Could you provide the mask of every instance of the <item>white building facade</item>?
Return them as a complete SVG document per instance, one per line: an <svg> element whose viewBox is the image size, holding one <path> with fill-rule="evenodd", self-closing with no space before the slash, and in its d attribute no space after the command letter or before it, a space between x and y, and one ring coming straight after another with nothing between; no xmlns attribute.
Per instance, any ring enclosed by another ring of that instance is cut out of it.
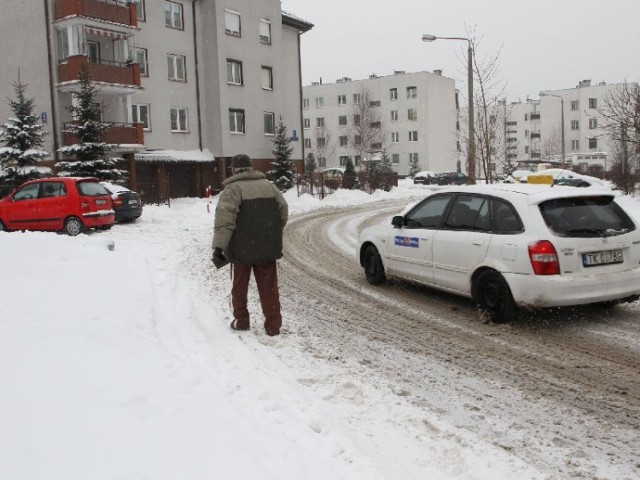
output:
<svg viewBox="0 0 640 480"><path fill-rule="evenodd" d="M226 176L228 159L238 153L246 153L259 163L268 165L273 158L272 149L278 121L282 120L292 137L293 159L301 161L303 156L301 106L300 35L314 26L282 10L280 0L142 0L126 1L104 0L7 0L0 30L5 68L0 70L0 97L14 98L12 83L19 78L28 85L27 95L35 99L35 109L49 131L46 148L57 159L59 146L78 143L63 132L66 123L74 121L67 108L75 101L71 92L79 90L78 72L87 67L99 92L104 121L112 124L106 142L118 145L117 154L130 158L131 175L135 178L136 172L152 181L159 177L173 177L197 186L187 189L174 186L181 195L202 194L204 185L221 182ZM0 119L7 118L11 112L4 101L0 106ZM208 163L209 167L196 166L200 162ZM192 171L186 173L188 163Z"/></svg>
<svg viewBox="0 0 640 480"><path fill-rule="evenodd" d="M421 72L415 73L396 72L392 75L380 76L373 75L363 80L352 80L346 77L334 83L317 83L303 87L303 125L305 144L305 155L313 153L320 167L331 167L344 166L349 157L357 167L371 158L380 158L381 152L386 152L395 171L402 176L409 173L411 160L417 161L421 170L446 171L456 171L458 159L457 100L454 80L445 77L438 73ZM375 118L375 127L381 130L381 136L369 145L356 146L358 140L353 138L354 124L365 120L359 118L362 108L360 104L366 100Z"/></svg>

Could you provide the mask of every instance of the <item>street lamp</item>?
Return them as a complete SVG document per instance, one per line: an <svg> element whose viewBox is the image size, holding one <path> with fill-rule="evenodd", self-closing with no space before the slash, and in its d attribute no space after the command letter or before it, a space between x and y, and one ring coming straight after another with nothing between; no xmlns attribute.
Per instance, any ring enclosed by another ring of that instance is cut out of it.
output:
<svg viewBox="0 0 640 480"><path fill-rule="evenodd" d="M436 40L459 40L468 42L468 102L468 133L469 137L468 141L467 164L469 183L475 183L475 139L474 116L473 85L473 52L471 40L465 37L441 37L429 34L422 34L422 41L427 42L432 42Z"/></svg>
<svg viewBox="0 0 640 480"><path fill-rule="evenodd" d="M566 161L565 150L565 133L564 110L564 105L563 107L564 101L562 95L550 94L545 92L541 92L540 95L542 97L548 96L549 97L553 97L560 98L561 104L561 148L562 160L561 165L563 168Z"/></svg>

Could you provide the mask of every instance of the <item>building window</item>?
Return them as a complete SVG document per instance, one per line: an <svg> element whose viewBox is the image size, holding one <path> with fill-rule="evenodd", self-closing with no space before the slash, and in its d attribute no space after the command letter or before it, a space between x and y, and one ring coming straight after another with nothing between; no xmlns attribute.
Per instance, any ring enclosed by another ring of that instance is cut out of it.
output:
<svg viewBox="0 0 640 480"><path fill-rule="evenodd" d="M273 72L271 67L263 66L262 67L262 77L261 75L262 88L268 90L273 90Z"/></svg>
<svg viewBox="0 0 640 480"><path fill-rule="evenodd" d="M597 143L597 139L595 138L590 138L589 141L589 149L597 149L598 147Z"/></svg>
<svg viewBox="0 0 640 480"><path fill-rule="evenodd" d="M180 29L184 29L183 22L183 13L181 4L167 1L165 3L165 26L172 28Z"/></svg>
<svg viewBox="0 0 640 480"><path fill-rule="evenodd" d="M324 126L324 119L323 117L320 117L316 118L316 127L319 128L323 128Z"/></svg>
<svg viewBox="0 0 640 480"><path fill-rule="evenodd" d="M525 146L525 154L528 154L529 152L529 146L527 146L529 145Z"/></svg>
<svg viewBox="0 0 640 480"><path fill-rule="evenodd" d="M391 121L393 122L397 122L398 120L398 111L396 110L392 110L391 113Z"/></svg>
<svg viewBox="0 0 640 480"><path fill-rule="evenodd" d="M264 134L267 135L274 135L275 133L275 114L272 112L264 112Z"/></svg>
<svg viewBox="0 0 640 480"><path fill-rule="evenodd" d="M360 135L355 135L354 138L354 143L357 147L358 146L362 144L362 136Z"/></svg>
<svg viewBox="0 0 640 480"><path fill-rule="evenodd" d="M341 106L345 105L347 104L346 95L338 95L338 105Z"/></svg>
<svg viewBox="0 0 640 480"><path fill-rule="evenodd" d="M240 109L229 109L230 132L236 134L245 134L245 111Z"/></svg>
<svg viewBox="0 0 640 480"><path fill-rule="evenodd" d="M571 150L574 151L579 151L580 147L579 146L579 140L572 140L571 143Z"/></svg>
<svg viewBox="0 0 640 480"><path fill-rule="evenodd" d="M392 154L392 164L397 165L400 163L400 155L398 154Z"/></svg>
<svg viewBox="0 0 640 480"><path fill-rule="evenodd" d="M308 109L310 105L309 99L308 98L304 98L303 101L303 107L304 109Z"/></svg>
<svg viewBox="0 0 640 480"><path fill-rule="evenodd" d="M186 69L185 67L186 63L186 59L183 55L179 55L167 54L168 68L168 79L174 81L179 81L183 82L186 81Z"/></svg>
<svg viewBox="0 0 640 480"><path fill-rule="evenodd" d="M370 148L373 150L381 150L382 148L382 144L378 142L374 142L376 143L371 143Z"/></svg>
<svg viewBox="0 0 640 480"><path fill-rule="evenodd" d="M321 137L317 138L317 146L318 148L322 148L326 146L326 141L324 137Z"/></svg>
<svg viewBox="0 0 640 480"><path fill-rule="evenodd" d="M407 99L417 98L417 87L413 86L411 86L406 88Z"/></svg>
<svg viewBox="0 0 640 480"><path fill-rule="evenodd" d="M597 98L589 98L589 108L592 109L597 109Z"/></svg>
<svg viewBox="0 0 640 480"><path fill-rule="evenodd" d="M308 118L304 118L303 123L305 129L311 128L310 127L310 119Z"/></svg>
<svg viewBox="0 0 640 480"><path fill-rule="evenodd" d="M348 145L348 137L346 136L339 136L339 145L342 147L344 147Z"/></svg>
<svg viewBox="0 0 640 480"><path fill-rule="evenodd" d="M399 143L399 132L392 132L391 135L391 139L392 143Z"/></svg>
<svg viewBox="0 0 640 480"><path fill-rule="evenodd" d="M370 107L379 107L381 106L381 102L379 101L370 101L369 104Z"/></svg>
<svg viewBox="0 0 640 480"><path fill-rule="evenodd" d="M324 98L322 97L317 97L315 98L316 108L320 108L324 106Z"/></svg>
<svg viewBox="0 0 640 480"><path fill-rule="evenodd" d="M361 98L360 94L358 93L354 94L353 95L353 104L360 104Z"/></svg>
<svg viewBox="0 0 640 480"><path fill-rule="evenodd" d="M409 142L417 142L418 140L418 131L410 131L409 134Z"/></svg>
<svg viewBox="0 0 640 480"><path fill-rule="evenodd" d="M412 162L416 162L416 164L419 160L419 156L418 153L409 153L409 161Z"/></svg>
<svg viewBox="0 0 640 480"><path fill-rule="evenodd" d="M418 117L418 114L417 109L408 109L408 115L407 117L409 121L417 121Z"/></svg>
<svg viewBox="0 0 640 480"><path fill-rule="evenodd" d="M570 102L570 109L573 111L577 111L579 108L579 102L578 100L574 100Z"/></svg>
<svg viewBox="0 0 640 480"><path fill-rule="evenodd" d="M227 83L235 85L243 85L242 62L235 60L231 59L227 59Z"/></svg>
<svg viewBox="0 0 640 480"><path fill-rule="evenodd" d="M148 104L131 104L131 119L132 123L140 123L143 125L143 129L147 131L151 129L150 123L150 119L149 110L150 108Z"/></svg>
<svg viewBox="0 0 640 480"><path fill-rule="evenodd" d="M170 107L170 116L171 132L188 132L187 121L188 120L187 113L187 109L182 107Z"/></svg>
<svg viewBox="0 0 640 480"><path fill-rule="evenodd" d="M358 166L360 163L360 159L361 159L360 155L356 155L353 157L354 165L354 166Z"/></svg>
<svg viewBox="0 0 640 480"><path fill-rule="evenodd" d="M571 120L571 130L579 130L579 120Z"/></svg>
<svg viewBox="0 0 640 480"><path fill-rule="evenodd" d="M353 122L355 126L360 126L361 122L361 116L358 114L354 114L353 117Z"/></svg>
<svg viewBox="0 0 640 480"><path fill-rule="evenodd" d="M349 156L340 156L339 158L340 166L342 167L346 166L347 163L349 159Z"/></svg>
<svg viewBox="0 0 640 480"><path fill-rule="evenodd" d="M393 101L397 100L398 98L398 93L397 88L392 88L389 90L390 96L390 100Z"/></svg>
<svg viewBox="0 0 640 480"><path fill-rule="evenodd" d="M260 19L259 29L260 31L260 42L264 44L271 44L271 24L268 20Z"/></svg>
<svg viewBox="0 0 640 480"><path fill-rule="evenodd" d="M140 75L148 78L148 68L147 53L147 49L141 48L135 48L134 53L135 51L135 60L140 66Z"/></svg>
<svg viewBox="0 0 640 480"><path fill-rule="evenodd" d="M309 138L305 138L304 143L305 148L311 148L311 139Z"/></svg>
<svg viewBox="0 0 640 480"><path fill-rule="evenodd" d="M590 118L589 121L589 129L596 129L597 127L597 118Z"/></svg>
<svg viewBox="0 0 640 480"><path fill-rule="evenodd" d="M347 116L345 115L343 116L339 116L338 118L338 122L339 126L346 126L347 124Z"/></svg>
<svg viewBox="0 0 640 480"><path fill-rule="evenodd" d="M225 33L228 35L239 37L241 36L241 20L240 13L233 11L229 10L225 10Z"/></svg>
<svg viewBox="0 0 640 480"><path fill-rule="evenodd" d="M135 3L137 8L137 20L140 21L145 21L146 17L145 10L145 5L144 0L132 0L132 3Z"/></svg>
<svg viewBox="0 0 640 480"><path fill-rule="evenodd" d="M100 43L93 41L87 41L86 44L88 61L91 63L100 63Z"/></svg>
<svg viewBox="0 0 640 480"><path fill-rule="evenodd" d="M370 128L381 128L381 122L377 121L373 122L370 122L369 125Z"/></svg>

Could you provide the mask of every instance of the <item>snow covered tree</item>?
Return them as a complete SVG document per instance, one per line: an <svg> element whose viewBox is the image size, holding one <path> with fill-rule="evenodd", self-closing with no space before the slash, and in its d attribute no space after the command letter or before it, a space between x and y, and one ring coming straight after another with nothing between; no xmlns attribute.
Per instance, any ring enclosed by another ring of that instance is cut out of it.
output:
<svg viewBox="0 0 640 480"><path fill-rule="evenodd" d="M287 129L280 118L276 133L276 136L273 142L274 144L273 152L275 159L272 163L273 168L267 173L273 180L275 185L282 191L292 188L295 182L294 177L294 165L291 156L293 149L290 145L290 140L287 134Z"/></svg>
<svg viewBox="0 0 640 480"><path fill-rule="evenodd" d="M42 167L36 168L43 159L49 157L49 153L39 148L43 145L46 133L43 127L39 122L39 117L33 114L34 99L25 97L27 86L19 80L13 84L17 99L9 99L9 105L15 116L0 126L0 140L4 145L0 150L0 190L5 193L28 180L45 176L50 174L50 169Z"/></svg>
<svg viewBox="0 0 640 480"><path fill-rule="evenodd" d="M128 172L118 168L118 163L123 159L110 157L108 153L116 146L104 142L104 137L111 125L101 121L101 107L97 99L98 89L91 80L91 75L87 69L82 69L79 74L80 82L80 90L72 93L77 103L67 108L73 115L74 121L63 131L72 135L78 139L79 143L60 148L59 152L66 156L74 156L76 160L58 162L56 166L60 176L90 176L117 183L127 182Z"/></svg>
<svg viewBox="0 0 640 480"><path fill-rule="evenodd" d="M416 155L412 155L409 164L409 169L408 176L411 178L415 177L416 174L421 171L421 167L418 160Z"/></svg>
<svg viewBox="0 0 640 480"><path fill-rule="evenodd" d="M345 171L343 175L342 184L342 188L352 190L360 188L360 182L351 157L346 160Z"/></svg>

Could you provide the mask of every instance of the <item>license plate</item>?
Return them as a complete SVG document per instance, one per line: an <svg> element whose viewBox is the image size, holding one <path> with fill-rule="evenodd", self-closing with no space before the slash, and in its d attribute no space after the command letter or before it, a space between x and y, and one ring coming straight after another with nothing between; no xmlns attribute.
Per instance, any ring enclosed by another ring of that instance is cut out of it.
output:
<svg viewBox="0 0 640 480"><path fill-rule="evenodd" d="M131 205L137 205L138 203L138 201L136 200L130 200L127 202Z"/></svg>
<svg viewBox="0 0 640 480"><path fill-rule="evenodd" d="M623 263L623 255L622 250L608 250L610 251L591 252L582 254L583 266L588 267L611 264Z"/></svg>
<svg viewBox="0 0 640 480"><path fill-rule="evenodd" d="M96 205L104 205L106 204L106 200L102 199L98 199L97 201L96 199Z"/></svg>

